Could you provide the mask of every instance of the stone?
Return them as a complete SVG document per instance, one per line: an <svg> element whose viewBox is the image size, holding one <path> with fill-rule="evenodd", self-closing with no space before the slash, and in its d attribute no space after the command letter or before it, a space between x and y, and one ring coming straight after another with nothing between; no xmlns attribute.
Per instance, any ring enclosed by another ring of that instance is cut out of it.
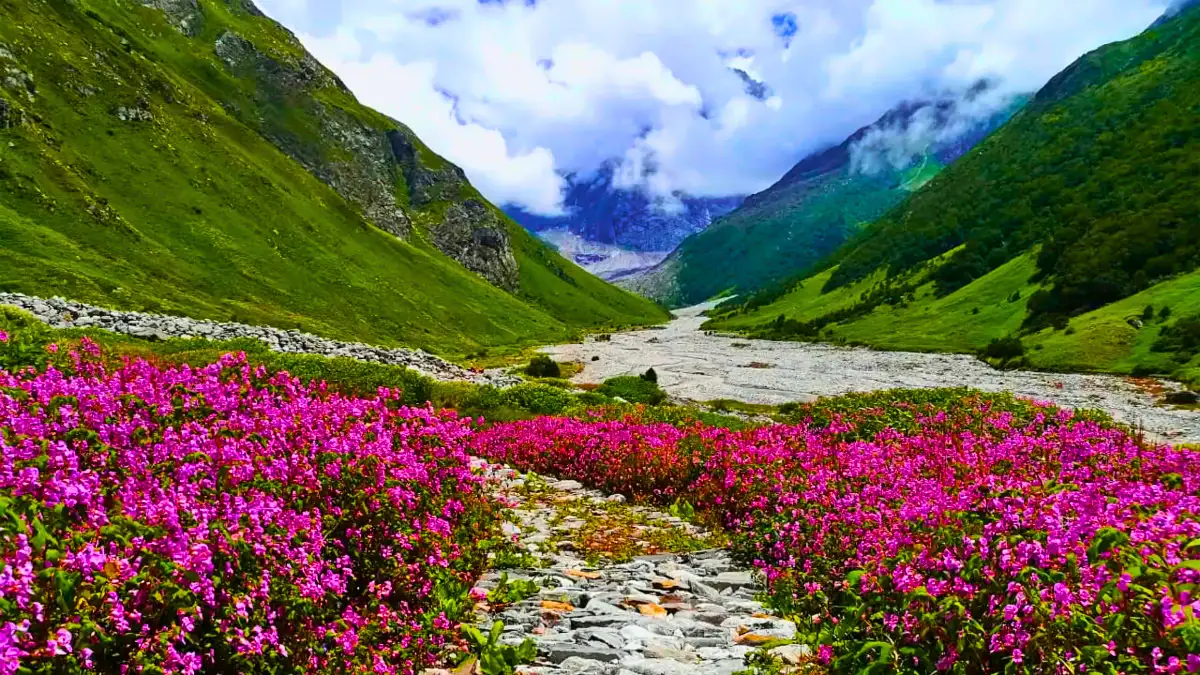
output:
<svg viewBox="0 0 1200 675"><path fill-rule="evenodd" d="M648 658L665 659L671 659L685 663L695 663L699 661L699 657L695 653L679 648L658 643L659 644L647 644L643 654Z"/></svg>
<svg viewBox="0 0 1200 675"><path fill-rule="evenodd" d="M617 630L613 628L593 628L576 630L574 634L577 641L581 643L598 642L608 647L615 649L620 649L624 647L625 641Z"/></svg>
<svg viewBox="0 0 1200 675"><path fill-rule="evenodd" d="M538 651L544 653L548 661L559 664L573 657L602 662L612 662L621 659L621 652L612 648L566 643L553 643L541 642Z"/></svg>
<svg viewBox="0 0 1200 675"><path fill-rule="evenodd" d="M661 606L655 603L646 603L638 606L638 610L642 615L658 619L665 619L668 615L668 611Z"/></svg>
<svg viewBox="0 0 1200 675"><path fill-rule="evenodd" d="M604 614L593 616L574 616L570 617L571 626L576 628L593 627L604 627L619 626L628 623L630 618L626 612L624 616L616 614Z"/></svg>
<svg viewBox="0 0 1200 675"><path fill-rule="evenodd" d="M1165 403L1173 405L1190 405L1200 403L1200 394L1186 390L1167 393L1163 399Z"/></svg>
<svg viewBox="0 0 1200 675"><path fill-rule="evenodd" d="M621 667L639 675L694 675L693 665L673 660L648 658L636 656L630 656L621 660Z"/></svg>
<svg viewBox="0 0 1200 675"><path fill-rule="evenodd" d="M733 572L723 572L709 579L708 582L713 587L720 590L757 585L750 571L735 571Z"/></svg>
<svg viewBox="0 0 1200 675"><path fill-rule="evenodd" d="M608 672L613 668L602 661L573 656L567 658L559 664L559 668L565 672L581 675L590 675Z"/></svg>
<svg viewBox="0 0 1200 675"><path fill-rule="evenodd" d="M768 653L779 658L785 663L792 665L797 665L804 659L809 658L812 654L812 650L808 645L798 644L790 644L772 648Z"/></svg>

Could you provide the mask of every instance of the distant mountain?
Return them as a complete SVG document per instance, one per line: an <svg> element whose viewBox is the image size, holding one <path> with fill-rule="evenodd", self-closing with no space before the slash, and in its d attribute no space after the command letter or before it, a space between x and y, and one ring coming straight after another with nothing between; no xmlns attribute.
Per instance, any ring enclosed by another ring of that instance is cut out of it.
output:
<svg viewBox="0 0 1200 675"><path fill-rule="evenodd" d="M705 229L717 218L730 212L742 202L743 197L701 198L679 195L671 199L656 198L639 189L622 188L614 185L616 162L608 162L592 174L570 174L566 176L567 187L563 199L566 215L558 217L547 217L529 213L518 207L510 206L504 210L516 221L533 233L551 233L568 232L586 243L599 245L592 250L575 256L574 260L586 269L593 269L625 251L663 255L673 250L687 237ZM616 269L606 268L607 273L629 272L631 268ZM621 256L630 261L640 261L646 258Z"/></svg>
<svg viewBox="0 0 1200 675"><path fill-rule="evenodd" d="M903 103L837 145L805 157L769 189L746 198L742 206L685 242L657 268L621 281L621 285L675 306L699 302L723 292L748 293L792 278L844 243L866 223L882 215L935 176L943 167L959 158L1011 116L1023 102L1021 98L998 106L983 99L993 94L989 85L984 82L959 97Z"/></svg>
<svg viewBox="0 0 1200 675"><path fill-rule="evenodd" d="M436 154L403 124L364 106L283 27L261 14L250 0L160 0L73 2L54 0L3 0L0 29L0 290L71 298L109 306L302 329L340 339L421 347L456 356L493 346L564 341L580 329L661 321L667 314L648 301L599 281L526 233L479 194L460 169Z"/></svg>
<svg viewBox="0 0 1200 675"><path fill-rule="evenodd" d="M1084 56L1050 80L1009 123L826 260L810 276L782 292L743 299L721 311L716 327L749 330L773 337L840 339L890 348L988 352L1020 359L1035 367L1169 375L1200 384L1200 102L1200 2L1184 5L1133 39L1105 46Z"/></svg>

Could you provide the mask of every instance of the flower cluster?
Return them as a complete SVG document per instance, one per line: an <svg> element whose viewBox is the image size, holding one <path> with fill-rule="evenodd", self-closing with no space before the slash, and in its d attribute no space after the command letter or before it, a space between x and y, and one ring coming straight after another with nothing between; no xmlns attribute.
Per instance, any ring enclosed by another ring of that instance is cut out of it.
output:
<svg viewBox="0 0 1200 675"><path fill-rule="evenodd" d="M1179 673L1200 671L1200 456L1188 449L1150 445L1094 418L1030 402L998 406L979 396L965 396L933 406L890 405L737 432L696 426L684 429L632 419L585 422L547 418L498 426L477 435L472 444L476 453L524 468L575 479L650 501L688 500L702 516L724 521L739 551L765 574L774 606L798 621L802 638L820 646L818 653L834 672L1036 672Z"/></svg>
<svg viewBox="0 0 1200 675"><path fill-rule="evenodd" d="M474 429L471 421L399 405L399 392L384 390L370 400L348 397L248 366L243 356L229 355L210 367L160 369L139 360L107 373L86 341L72 368L0 374L0 672L270 672L414 673L428 666L469 606L470 582L486 561L483 545L495 533L496 506L488 499L464 449Z"/></svg>

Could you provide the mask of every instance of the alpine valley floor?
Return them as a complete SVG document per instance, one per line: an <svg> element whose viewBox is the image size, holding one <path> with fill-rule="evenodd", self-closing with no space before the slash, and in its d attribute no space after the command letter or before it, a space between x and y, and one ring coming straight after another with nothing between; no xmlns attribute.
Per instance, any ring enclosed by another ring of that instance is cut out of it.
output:
<svg viewBox="0 0 1200 675"><path fill-rule="evenodd" d="M715 305L708 303L677 310L677 318L664 328L614 334L607 340L590 339L584 343L549 347L542 350L559 361L578 361L585 366L574 378L575 383L599 383L611 377L641 373L653 366L660 385L672 396L693 401L729 399L750 403L777 404L855 392L905 388L969 387L991 392L1004 392L1072 407L1101 409L1118 420L1178 442L1200 442L1200 413L1159 405L1141 381L1113 375L1074 374L995 369L971 356L964 355L871 350L822 344L758 340L718 335L699 330L705 319L702 313ZM1153 381L1168 390L1181 388L1176 382Z"/></svg>

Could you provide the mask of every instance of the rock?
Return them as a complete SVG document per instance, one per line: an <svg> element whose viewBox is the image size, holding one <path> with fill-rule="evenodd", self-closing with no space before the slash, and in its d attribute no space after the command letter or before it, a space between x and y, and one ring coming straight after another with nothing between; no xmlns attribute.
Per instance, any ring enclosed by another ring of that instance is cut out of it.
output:
<svg viewBox="0 0 1200 675"><path fill-rule="evenodd" d="M668 615L668 611L661 606L655 603L646 603L638 606L638 610L642 615L658 619L665 619Z"/></svg>
<svg viewBox="0 0 1200 675"><path fill-rule="evenodd" d="M606 647L599 647L566 643L548 643L544 642L539 645L539 651L544 653L549 662L560 664L572 657L601 662L611 662L619 660L622 655L620 651Z"/></svg>
<svg viewBox="0 0 1200 675"><path fill-rule="evenodd" d="M559 664L559 668L565 672L581 675L596 675L608 672L613 668L604 662L597 660L571 656L566 659Z"/></svg>
<svg viewBox="0 0 1200 675"><path fill-rule="evenodd" d="M772 648L768 653L779 658L785 663L792 665L798 665L804 659L812 655L812 650L808 645L798 644L790 644Z"/></svg>
<svg viewBox="0 0 1200 675"><path fill-rule="evenodd" d="M673 660L648 658L636 656L630 656L621 660L621 667L639 675L694 675L693 670L694 666Z"/></svg>
<svg viewBox="0 0 1200 675"><path fill-rule="evenodd" d="M685 663L695 663L699 661L698 657L695 653L683 649L662 644L648 644L644 650L644 654L647 658L666 659L671 659Z"/></svg>
<svg viewBox="0 0 1200 675"><path fill-rule="evenodd" d="M1190 405L1200 403L1200 394L1187 390L1184 390L1167 393L1164 397L1164 402L1173 405Z"/></svg>
<svg viewBox="0 0 1200 675"><path fill-rule="evenodd" d="M619 629L619 634L627 640L635 640L645 642L645 641L655 639L659 637L657 634L650 631L644 627L636 624L629 624Z"/></svg>
<svg viewBox="0 0 1200 675"><path fill-rule="evenodd" d="M729 588L735 588L751 586L755 586L756 583L751 573L747 571L736 571L734 572L723 572L710 579L709 583L715 588L723 590Z"/></svg>
<svg viewBox="0 0 1200 675"><path fill-rule="evenodd" d="M1144 325L1141 319L1135 318L1130 318L1127 322L1130 326L1137 330L1142 329Z"/></svg>
<svg viewBox="0 0 1200 675"><path fill-rule="evenodd" d="M623 615L613 614L604 614L592 616L572 616L570 620L572 627L576 628L595 627L604 627L621 626L627 624L630 620L630 614L622 612Z"/></svg>
<svg viewBox="0 0 1200 675"><path fill-rule="evenodd" d="M494 285L510 292L517 292L519 283L519 267L512 250L506 228L493 209L474 199L468 199L459 204L453 204L446 209L443 222L431 229L433 243L444 253L478 274Z"/></svg>
<svg viewBox="0 0 1200 675"><path fill-rule="evenodd" d="M625 641L617 630L613 628L592 628L576 630L574 634L577 641L583 644L598 642L605 646L615 649L620 649L624 647Z"/></svg>

